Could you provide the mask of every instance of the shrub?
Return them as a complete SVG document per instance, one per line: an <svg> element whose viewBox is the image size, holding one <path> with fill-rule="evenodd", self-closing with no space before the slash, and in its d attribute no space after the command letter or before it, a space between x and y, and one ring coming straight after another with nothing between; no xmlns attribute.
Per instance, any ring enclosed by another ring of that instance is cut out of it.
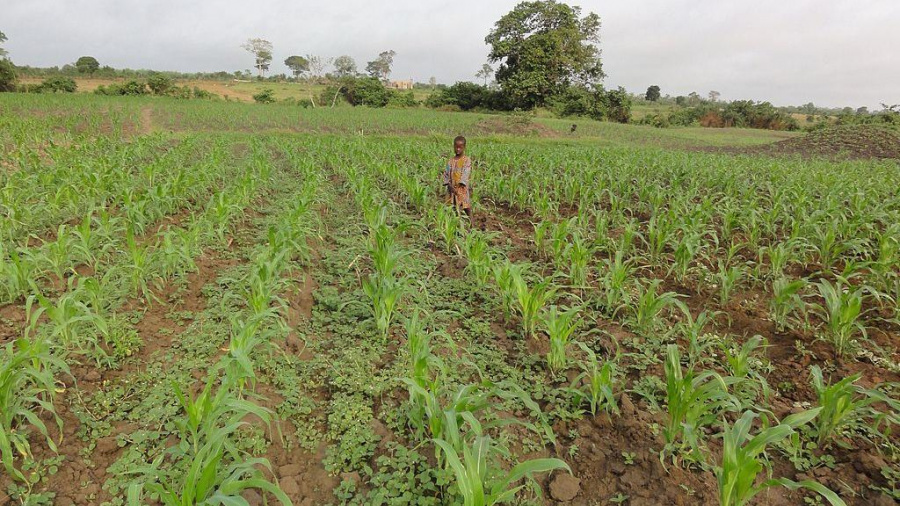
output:
<svg viewBox="0 0 900 506"><path fill-rule="evenodd" d="M276 101L273 90L267 88L252 96L252 97L256 103L265 104L273 103Z"/></svg>
<svg viewBox="0 0 900 506"><path fill-rule="evenodd" d="M404 93L393 91L390 95L388 105L394 107L415 107L419 104L415 99L412 90Z"/></svg>
<svg viewBox="0 0 900 506"><path fill-rule="evenodd" d="M352 105L356 106L383 107L387 105L390 99L391 94L381 81L375 78L368 77L357 79L348 79L344 81L341 91L346 101Z"/></svg>
<svg viewBox="0 0 900 506"><path fill-rule="evenodd" d="M77 84L71 77L55 76L44 80L38 88L40 92L51 93L74 93L77 89Z"/></svg>
<svg viewBox="0 0 900 506"><path fill-rule="evenodd" d="M444 105L456 105L462 110L470 110L487 106L487 98L490 92L486 87L469 82L457 82L446 90L443 94L444 100Z"/></svg>
<svg viewBox="0 0 900 506"><path fill-rule="evenodd" d="M15 67L11 61L7 59L0 59L0 92L9 92L16 91L16 85L17 75L15 69Z"/></svg>
<svg viewBox="0 0 900 506"><path fill-rule="evenodd" d="M173 79L163 74L154 74L147 80L147 86L154 95L166 95L170 93L175 86Z"/></svg>

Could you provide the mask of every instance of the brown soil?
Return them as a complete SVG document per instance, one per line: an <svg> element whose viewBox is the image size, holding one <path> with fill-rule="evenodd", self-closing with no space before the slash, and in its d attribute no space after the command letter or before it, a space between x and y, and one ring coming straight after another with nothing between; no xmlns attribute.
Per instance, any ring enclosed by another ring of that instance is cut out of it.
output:
<svg viewBox="0 0 900 506"><path fill-rule="evenodd" d="M741 154L755 154L776 156L795 155L807 158L816 157L834 159L873 159L900 160L900 129L874 125L848 125L825 128L800 137L796 137L766 145L743 148L709 148L705 150Z"/></svg>
<svg viewBox="0 0 900 506"><path fill-rule="evenodd" d="M474 132L480 135L502 135L525 136L552 137L558 137L557 132L541 124L534 122L529 117L522 118L515 116L496 116L479 121L474 128Z"/></svg>
<svg viewBox="0 0 900 506"><path fill-rule="evenodd" d="M629 504L698 504L717 501L715 479L710 473L688 472L669 464L667 474L659 462L659 450L663 443L648 430L649 424L662 422L643 410L643 403L622 398L622 415L608 420L605 415L581 420L573 427L559 427L558 434L576 427L580 436L575 443L579 450L573 462L573 471L580 480L581 493L568 504L589 505L598 498L607 499L620 492L629 496ZM710 330L746 338L758 334L768 338L767 355L774 368L767 381L774 388L783 382L795 385L796 389L785 393L783 398L773 398L771 408L779 418L789 414L798 402L815 403L815 395L808 381L809 365L830 363L835 370L832 377L844 377L859 372L864 373L859 385L870 387L881 383L900 381L900 375L873 364L852 360L839 360L827 343L816 341L813 334L797 330L778 332L768 317L766 293L752 290L738 290L725 307L719 307L717 293L705 292L696 286L686 286L668 277L664 271L642 270L641 276L661 280L663 290L677 292L695 315L704 309L714 309L722 312ZM836 490L844 490L846 486L865 491L870 484L876 483L886 486L877 463L885 461L869 443L855 442L856 448L830 452L836 459L835 469L817 468L814 476L802 476L779 454L770 455L781 475L799 479L813 478ZM495 243L513 245L511 257L536 262L546 276L553 273L553 268L534 251L533 230L528 224L538 218L499 202L485 205L474 214L477 227L498 233ZM767 504L787 506L800 503L800 496L781 489L773 489L763 495ZM636 337L617 320L598 320L598 327L611 334L620 342L627 342ZM897 340L897 328L873 333L873 338L888 344ZM622 465L621 451L636 453L635 465ZM877 495L870 494L849 504L869 504ZM801 342L812 354L800 355L794 345ZM658 371L648 369L647 373L662 375L661 365ZM871 320L866 326L876 327L877 323Z"/></svg>

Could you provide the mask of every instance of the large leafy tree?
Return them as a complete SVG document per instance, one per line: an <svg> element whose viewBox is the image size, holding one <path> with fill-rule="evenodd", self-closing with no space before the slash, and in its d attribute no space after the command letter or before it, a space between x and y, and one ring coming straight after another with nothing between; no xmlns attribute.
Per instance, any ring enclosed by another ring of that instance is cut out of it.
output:
<svg viewBox="0 0 900 506"><path fill-rule="evenodd" d="M648 101L655 102L660 99L661 94L659 85L651 85L647 90L644 98Z"/></svg>
<svg viewBox="0 0 900 506"><path fill-rule="evenodd" d="M265 71L269 69L273 56L273 46L271 42L260 38L252 38L240 46L245 50L253 54L255 61L254 67L256 68L260 77L264 76Z"/></svg>
<svg viewBox="0 0 900 506"><path fill-rule="evenodd" d="M338 77L344 77L355 76L357 73L357 65L354 59L350 56L346 55L338 56L334 61L335 75Z"/></svg>
<svg viewBox="0 0 900 506"><path fill-rule="evenodd" d="M91 56L82 56L76 61L75 66L79 73L85 73L93 75L99 68L99 63L97 59Z"/></svg>
<svg viewBox="0 0 900 506"><path fill-rule="evenodd" d="M303 73L309 70L309 61L305 58L301 56L296 55L292 55L285 59L284 63L292 72L295 78L299 78Z"/></svg>
<svg viewBox="0 0 900 506"><path fill-rule="evenodd" d="M501 62L496 74L497 81L513 103L520 107L532 107L542 105L549 99L561 93L571 85L594 86L604 77L600 58L599 39L600 17L592 12L582 18L581 9L551 0L522 2L497 22L485 40L490 47L489 60L494 63Z"/></svg>
<svg viewBox="0 0 900 506"><path fill-rule="evenodd" d="M1 31L0 32L0 44L8 40L6 35ZM3 47L0 47L0 58L4 57L9 53Z"/></svg>
<svg viewBox="0 0 900 506"><path fill-rule="evenodd" d="M392 50L388 50L380 53L376 59L367 63L366 70L371 76L383 81L387 81L392 69L393 61L396 52Z"/></svg>

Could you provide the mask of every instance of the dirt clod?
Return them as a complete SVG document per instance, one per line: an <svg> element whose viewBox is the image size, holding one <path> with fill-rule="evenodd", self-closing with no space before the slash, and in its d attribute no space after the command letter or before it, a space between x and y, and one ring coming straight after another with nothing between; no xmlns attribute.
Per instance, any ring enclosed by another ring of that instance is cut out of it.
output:
<svg viewBox="0 0 900 506"><path fill-rule="evenodd" d="M553 499L562 502L567 502L572 500L580 493L580 480L568 473L563 473L557 475L550 484L550 494Z"/></svg>

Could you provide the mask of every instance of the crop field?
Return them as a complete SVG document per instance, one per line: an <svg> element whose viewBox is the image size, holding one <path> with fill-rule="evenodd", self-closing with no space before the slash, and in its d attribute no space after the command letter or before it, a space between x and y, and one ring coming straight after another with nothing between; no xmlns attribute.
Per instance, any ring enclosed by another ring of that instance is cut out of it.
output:
<svg viewBox="0 0 900 506"><path fill-rule="evenodd" d="M896 160L856 160L732 154L715 150L768 144L794 134L687 128L666 130L588 121L572 121L415 110L319 109L147 98L2 94L0 103L0 504L100 504L491 505L894 504L900 497L900 338L900 169ZM473 222L463 219L439 197L440 176L456 134L466 134L473 165Z"/></svg>

